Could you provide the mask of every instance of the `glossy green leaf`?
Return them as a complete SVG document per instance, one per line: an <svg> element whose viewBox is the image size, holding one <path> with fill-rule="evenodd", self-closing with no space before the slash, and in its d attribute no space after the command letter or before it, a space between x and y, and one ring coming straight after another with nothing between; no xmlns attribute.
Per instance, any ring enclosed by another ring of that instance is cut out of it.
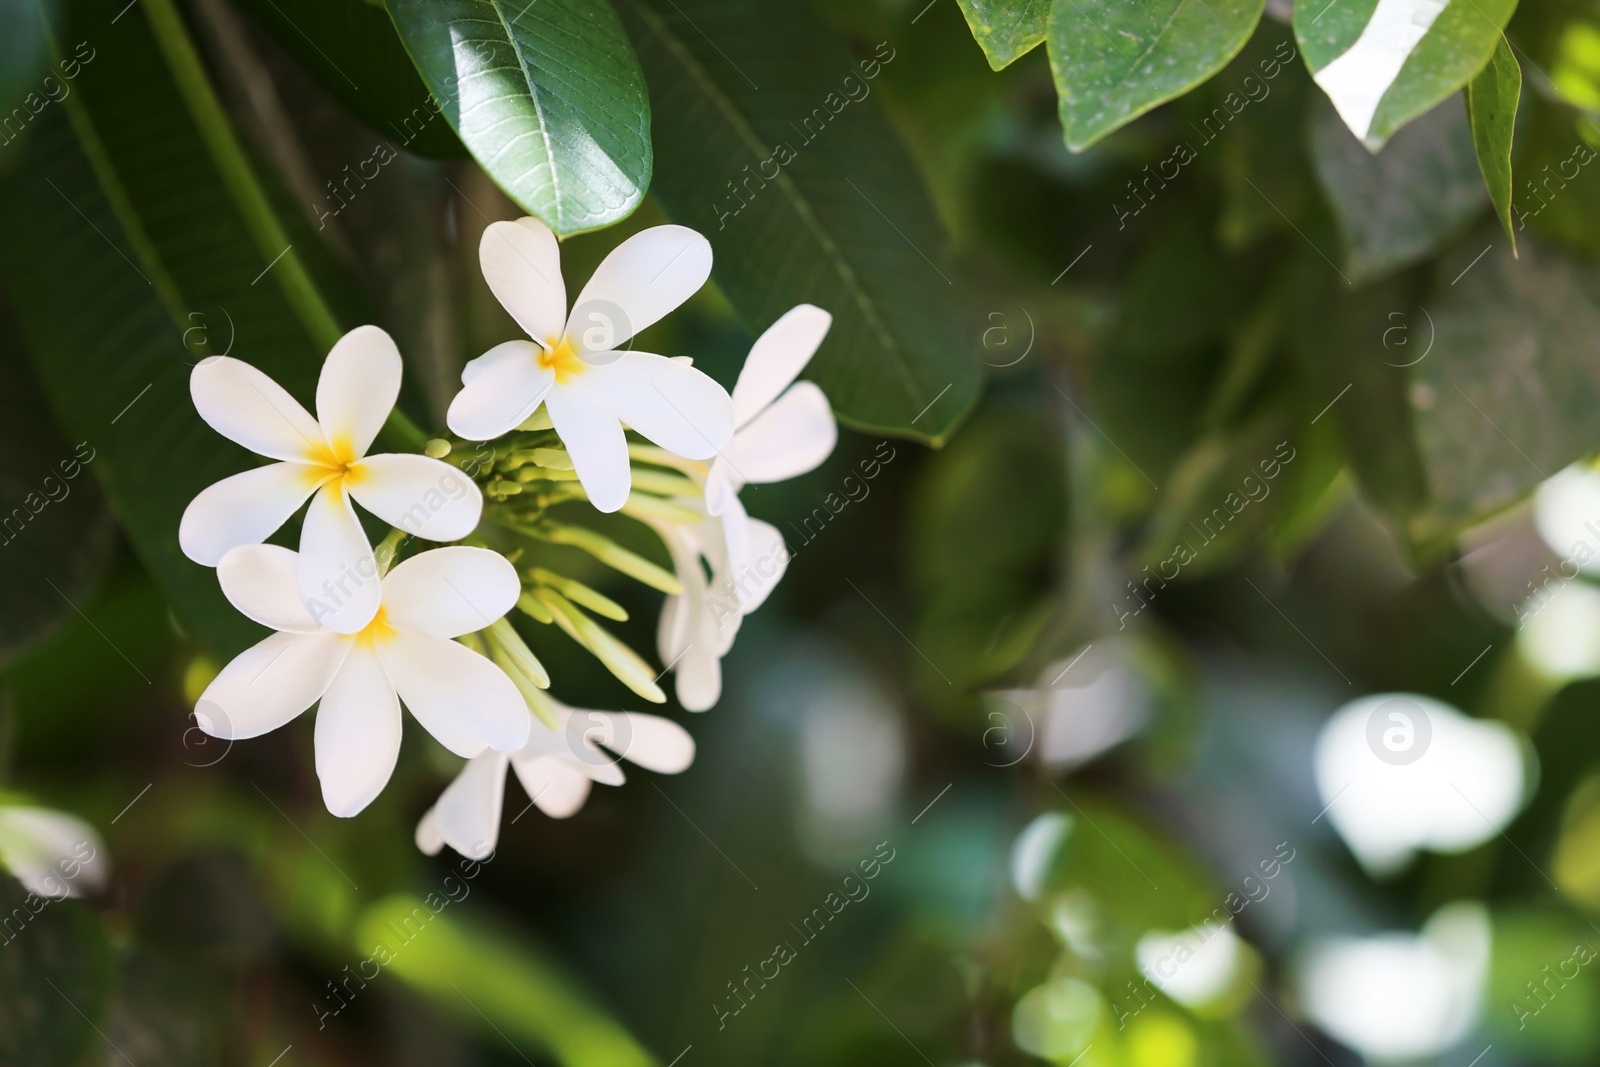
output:
<svg viewBox="0 0 1600 1067"><path fill-rule="evenodd" d="M38 120L26 167L0 180L0 271L47 396L70 441L87 441L97 452L91 465L141 560L167 594L183 627L217 651L237 650L260 630L224 603L213 572L186 559L178 549L177 524L188 501L206 485L260 462L202 424L188 396L189 366L204 356L232 351L269 374L309 403L323 354L341 327L310 276L317 252L315 237L240 190L255 179L240 154L218 166L217 114L210 114L210 140L167 67L147 17L172 14L170 6L152 1L129 11L78 77L73 92ZM77 7L62 40L81 40L112 4ZM275 230L284 244L269 245Z"/></svg>
<svg viewBox="0 0 1600 1067"><path fill-rule="evenodd" d="M1307 65L1349 129L1369 150L1376 151L1403 125L1430 110L1477 75L1491 59L1517 0L1335 0L1296 4L1293 25Z"/></svg>
<svg viewBox="0 0 1600 1067"><path fill-rule="evenodd" d="M0 937L0 1061L11 1067L50 1067L79 1062L96 1039L95 1020L101 1018L111 984L111 952L97 917L81 900L51 900L29 893L8 874L0 871L0 915L6 918Z"/></svg>
<svg viewBox="0 0 1600 1067"><path fill-rule="evenodd" d="M1512 505L1539 483L1596 448L1595 412L1600 409L1600 277L1547 245L1525 239L1519 259L1513 258L1496 230L1479 229L1441 261L1434 292L1426 304L1437 327L1435 352L1415 366L1412 398L1419 439L1437 512L1426 534L1447 532Z"/></svg>
<svg viewBox="0 0 1600 1067"><path fill-rule="evenodd" d="M1079 152L1149 110L1180 95L1217 73L1245 45L1260 19L1264 0L1155 0L1132 4L1119 0L1061 0L1052 6L1047 45L1059 100L1059 112L1068 148Z"/></svg>
<svg viewBox="0 0 1600 1067"><path fill-rule="evenodd" d="M1498 42L1491 62L1467 86L1466 97L1474 144L1483 178L1498 217L1515 249L1515 234L1511 217L1513 194L1512 147L1515 123L1522 82L1521 67L1503 35Z"/></svg>
<svg viewBox="0 0 1600 1067"><path fill-rule="evenodd" d="M328 92L370 128L410 152L433 159L466 157L466 149L432 103L432 98L382 8L361 0L239 0L239 5L264 24L283 47L294 55Z"/></svg>
<svg viewBox="0 0 1600 1067"><path fill-rule="evenodd" d="M1344 274L1355 285L1428 256L1447 238L1462 228L1481 210L1485 197L1467 116L1459 99L1449 99L1399 133L1378 155L1367 152L1328 106L1319 101L1311 131L1312 156L1317 177L1340 225L1346 251Z"/></svg>
<svg viewBox="0 0 1600 1067"><path fill-rule="evenodd" d="M713 276L748 326L759 332L799 302L814 303L833 314L833 327L805 373L825 390L841 422L937 443L946 438L974 402L979 386L975 330L966 331L960 290L942 256L946 239L914 163L869 94L897 51L887 42L859 61L795 0L674 0L659 7L630 0L622 7L656 98L658 166L654 192L675 219L708 235L716 256Z"/></svg>
<svg viewBox="0 0 1600 1067"><path fill-rule="evenodd" d="M1045 40L1051 6L1050 0L957 0L975 39L984 52L992 69L1001 70Z"/></svg>
<svg viewBox="0 0 1600 1067"><path fill-rule="evenodd" d="M608 0L548 0L526 4L503 0L389 0L388 8L402 40L446 118L477 161L514 201L563 236L599 228L624 219L638 206L651 180L651 111L642 73Z"/></svg>
<svg viewBox="0 0 1600 1067"><path fill-rule="evenodd" d="M70 443L54 423L20 339L8 318L0 316L0 393L12 402L11 414L0 422L0 601L8 606L0 616L0 662L4 662L59 623L73 617L103 570L115 539L114 527L91 469L96 450L88 441Z"/></svg>

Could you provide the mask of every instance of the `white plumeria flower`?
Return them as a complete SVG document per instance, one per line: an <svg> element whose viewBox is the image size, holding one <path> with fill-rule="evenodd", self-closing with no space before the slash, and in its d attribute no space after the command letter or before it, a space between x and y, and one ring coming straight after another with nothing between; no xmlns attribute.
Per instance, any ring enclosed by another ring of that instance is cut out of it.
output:
<svg viewBox="0 0 1600 1067"><path fill-rule="evenodd" d="M706 512L722 518L733 587L743 614L749 614L764 601L781 576L783 567L773 567L783 540L770 525L748 518L738 495L744 485L781 482L813 470L828 458L837 443L837 425L825 394L815 383L794 381L809 362L831 325L831 314L812 305L802 303L784 314L754 342L732 393L737 428L734 437L712 465L706 479L704 494Z"/></svg>
<svg viewBox="0 0 1600 1067"><path fill-rule="evenodd" d="M825 395L814 383L794 381L810 360L831 325L831 316L820 308L802 304L787 312L755 341L732 394L737 431L705 476L703 501L678 500L679 505L711 516L697 525L652 522L670 552L683 592L665 600L658 630L658 652L675 674L678 700L689 711L705 711L715 704L721 692L720 659L731 649L741 618L759 608L784 574L790 554L778 529L747 514L737 495L745 484L778 482L813 470L829 456L837 442L837 426ZM712 572L708 581L702 559Z"/></svg>
<svg viewBox="0 0 1600 1067"><path fill-rule="evenodd" d="M617 761L624 758L648 770L666 774L678 774L691 764L696 750L693 740L681 726L665 718L647 714L571 708L551 700L559 724L554 731L532 717L528 743L515 753L487 752L470 761L419 822L416 832L417 847L432 856L446 844L469 859L485 859L495 850L502 813L507 767L512 767L532 802L551 818L568 818L583 806L592 783L619 785L626 779Z"/></svg>
<svg viewBox="0 0 1600 1067"><path fill-rule="evenodd" d="M479 522L483 500L477 487L452 465L419 454L365 454L397 402L403 364L392 338L377 326L362 326L344 335L328 354L318 381L315 419L276 382L249 364L227 357L211 357L194 367L190 393L200 416L217 432L252 451L280 461L227 478L202 491L188 506L179 525L179 542L185 554L198 563L214 567L232 548L261 542L279 528L314 493L301 530L298 574L293 582L315 619L327 629L351 634L365 627L378 609L379 586L372 548L351 504L351 496L384 521L424 540L453 541L468 535Z"/></svg>
<svg viewBox="0 0 1600 1067"><path fill-rule="evenodd" d="M786 312L759 337L750 350L732 393L736 433L714 462L706 479L705 496L708 513L718 516L739 505L737 494L745 484L780 482L811 471L828 458L837 442L837 426L825 393L812 382L794 382L811 359L831 325L831 314L812 305L800 304Z"/></svg>
<svg viewBox="0 0 1600 1067"><path fill-rule="evenodd" d="M45 808L28 806L0 806L0 866L11 872L30 893L49 899L83 896L86 891L103 889L109 878L109 864L105 843L95 829L85 821L69 814Z"/></svg>
<svg viewBox="0 0 1600 1067"><path fill-rule="evenodd" d="M743 616L732 596L723 596L732 585L723 520L710 517L696 525L661 522L651 522L669 552L683 592L666 596L659 619L657 641L660 659L674 674L679 702L687 711L706 711L718 701L722 686L720 660L731 649ZM702 559L711 569L709 581Z"/></svg>
<svg viewBox="0 0 1600 1067"><path fill-rule="evenodd" d="M544 404L553 427L570 453L578 479L592 504L603 513L619 511L629 495L632 479L623 424L661 447L687 458L708 459L729 443L734 426L732 401L718 383L686 363L644 352L619 350L631 337L684 303L708 278L713 254L707 240L691 229L669 225L653 227L629 237L606 257L579 295L569 317L556 237L546 225L532 218L492 223L482 235L480 261L485 280L502 304L534 341L507 341L467 364L462 373L463 388L450 405L446 421L453 432L470 440L491 440L516 428Z"/></svg>
<svg viewBox="0 0 1600 1067"><path fill-rule="evenodd" d="M395 566L381 581L381 599L371 622L355 635L320 628L293 591L296 553L278 546L252 545L233 549L219 562L218 573L225 596L244 615L278 631L232 660L203 693L194 714L206 733L227 740L249 739L282 726L320 700L315 727L315 764L326 806L335 816L355 816L380 793L394 769L402 737L401 701L431 735L452 752L471 759L488 748L507 752L524 746L528 736L528 709L514 683L495 663L452 639L487 627L513 607L522 589L514 567L501 555L479 547L453 546L420 553Z"/></svg>
<svg viewBox="0 0 1600 1067"><path fill-rule="evenodd" d="M764 521L751 518L741 508L692 524L651 521L670 554L683 591L665 598L657 633L658 653L675 675L678 700L687 711L705 711L715 704L721 693L720 660L732 647L743 616L757 609L782 577L790 555L779 530ZM734 528L741 557L735 565L729 529ZM691 510L702 506L700 502L680 499L676 503Z"/></svg>

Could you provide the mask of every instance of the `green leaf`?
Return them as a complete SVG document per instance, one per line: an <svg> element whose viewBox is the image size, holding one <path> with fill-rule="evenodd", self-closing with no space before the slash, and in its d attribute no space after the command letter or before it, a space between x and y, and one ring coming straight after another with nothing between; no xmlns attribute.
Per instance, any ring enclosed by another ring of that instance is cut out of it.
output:
<svg viewBox="0 0 1600 1067"><path fill-rule="evenodd" d="M1512 225L1513 177L1511 155L1514 129L1522 81L1520 66L1503 35L1497 43L1492 61L1467 86L1466 97L1474 144L1483 178L1497 214L1515 250L1515 233Z"/></svg>
<svg viewBox="0 0 1600 1067"><path fill-rule="evenodd" d="M1516 0L1475 0L1454 3L1429 0L1318 0L1295 5L1293 25L1305 59L1315 81L1333 102L1345 124L1368 149L1376 152L1402 125L1427 112L1464 85L1489 63L1516 5Z"/></svg>
<svg viewBox="0 0 1600 1067"><path fill-rule="evenodd" d="M1281 404L1258 415L1235 430L1211 432L1201 439L1168 474L1160 502L1150 521L1146 538L1138 556L1163 589L1167 581L1195 579L1233 565L1259 540L1277 518L1298 471L1291 466L1299 453L1290 442L1294 430L1290 411Z"/></svg>
<svg viewBox="0 0 1600 1067"><path fill-rule="evenodd" d="M1403 130L1377 155L1368 152L1353 138L1333 110L1319 100L1311 131L1312 156L1317 177L1337 219L1345 242L1347 280L1357 284L1428 256L1454 231L1458 231L1481 210L1485 197L1475 156L1472 131L1459 99L1450 99Z"/></svg>
<svg viewBox="0 0 1600 1067"><path fill-rule="evenodd" d="M1436 312L1419 305L1397 286L1380 284L1354 290L1335 279L1321 260L1308 252L1298 264L1294 316L1294 348L1310 379L1319 423L1336 425L1346 459L1365 493L1388 512L1404 517L1423 505L1427 496L1426 478L1415 440L1408 396L1411 368L1432 359L1437 362Z"/></svg>
<svg viewBox="0 0 1600 1067"><path fill-rule="evenodd" d="M95 1020L102 1015L111 984L111 956L99 919L79 900L50 900L28 893L10 875L0 871L0 914L7 918L0 945L0 1061L11 1067L50 1067L79 1062L96 1036Z"/></svg>
<svg viewBox="0 0 1600 1067"><path fill-rule="evenodd" d="M74 615L103 571L115 539L115 529L98 486L83 461L94 461L94 448L85 441L82 450L67 441L53 421L21 342L9 317L0 317L0 394L9 400L8 416L0 422L0 601L8 606L0 616L0 664L8 661L21 649Z"/></svg>
<svg viewBox="0 0 1600 1067"><path fill-rule="evenodd" d="M1097 351L1088 371L1097 439L1102 432L1111 452L1134 468L1134 478L1152 488L1162 484L1165 473L1202 431L1210 397L1215 394L1220 354L1226 345L1228 327L1254 289L1236 259L1222 256L1216 247L1214 233L1197 212L1157 217L1164 223L1138 252L1120 285L1118 316L1105 346Z"/></svg>
<svg viewBox="0 0 1600 1067"><path fill-rule="evenodd" d="M928 599L957 585L984 586L1000 578L1030 579L1050 566L1067 513L1067 475L1054 428L1041 409L1009 403L985 410L921 471L909 504L907 564L913 590ZM999 513L1010 516L1002 528L996 528L990 519Z"/></svg>
<svg viewBox="0 0 1600 1067"><path fill-rule="evenodd" d="M279 44L294 55L327 91L371 129L411 152L429 159L461 158L467 155L466 149L440 114L383 8L360 0L239 0L239 5L269 29Z"/></svg>
<svg viewBox="0 0 1600 1067"><path fill-rule="evenodd" d="M638 206L650 181L652 167L650 106L642 74L619 21L607 0L389 0L388 9L407 49L449 123L478 162L514 201L563 236L599 228L622 220Z"/></svg>
<svg viewBox="0 0 1600 1067"><path fill-rule="evenodd" d="M0 180L0 273L52 407L71 441L87 441L97 454L91 465L139 557L166 593L184 627L216 652L236 651L261 631L225 604L212 571L186 560L176 543L179 518L190 499L208 484L260 461L218 437L196 414L187 391L191 363L232 349L308 402L323 355L341 328L311 276L319 246L296 216L277 217L232 136L215 102L195 99L210 91L198 66L186 66L185 93L162 60L164 45L182 67L186 39L167 0L150 0L128 11L77 77L72 92L37 120L28 166ZM78 7L62 39L81 40L104 23L98 8ZM151 17L161 20L165 38L151 33Z"/></svg>
<svg viewBox="0 0 1600 1067"><path fill-rule="evenodd" d="M958 4L977 42L984 52L992 69L1001 70L1045 40L1051 6L1050 0L958 0Z"/></svg>
<svg viewBox="0 0 1600 1067"><path fill-rule="evenodd" d="M442 911L451 901L432 893L427 900L398 894L378 901L362 914L356 933L356 947L466 1023L513 1043L529 1042L549 1051L558 1063L571 1067L604 1064L614 1067L648 1067L657 1061L616 1021L589 998L561 968L503 930L469 925Z"/></svg>
<svg viewBox="0 0 1600 1067"><path fill-rule="evenodd" d="M1264 0L1160 0L1129 4L1125 0L1060 0L1052 6L1048 36L1048 50L1059 99L1059 111L1068 148L1079 152L1156 106L1182 94L1221 70L1248 40L1262 14Z"/></svg>
<svg viewBox="0 0 1600 1067"><path fill-rule="evenodd" d="M947 437L974 402L979 388L975 329L966 329L960 293L941 261L946 240L916 167L894 130L867 94L897 52L887 42L859 62L794 0L672 0L661 9L630 0L622 7L657 102L658 169L653 191L675 219L707 234L715 251L714 278L747 325L761 331L799 302L811 302L833 314L833 327L806 372L828 395L838 417L851 426L939 443Z"/></svg>
<svg viewBox="0 0 1600 1067"><path fill-rule="evenodd" d="M1435 291L1426 303L1437 326L1436 353L1415 366L1411 399L1437 513L1421 536L1447 533L1513 504L1540 482L1596 448L1595 412L1600 409L1600 278L1548 246L1526 239L1518 260L1485 227L1441 260Z"/></svg>

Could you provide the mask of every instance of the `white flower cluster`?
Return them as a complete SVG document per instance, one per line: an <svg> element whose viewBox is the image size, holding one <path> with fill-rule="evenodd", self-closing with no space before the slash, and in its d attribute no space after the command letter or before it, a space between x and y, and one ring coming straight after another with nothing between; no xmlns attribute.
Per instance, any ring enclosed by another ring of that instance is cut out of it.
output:
<svg viewBox="0 0 1600 1067"><path fill-rule="evenodd" d="M446 423L461 441L508 441L509 461L450 463L450 442L430 441L428 454L367 454L399 396L403 363L392 339L376 326L362 326L340 338L323 364L312 415L268 376L240 360L215 356L194 368L190 390L201 417L218 433L275 462L225 479L198 494L181 519L179 543L191 560L216 568L223 593L237 610L276 632L231 661L200 696L195 717L206 733L233 741L272 731L316 704L315 764L325 804L338 817L358 814L382 791L397 764L403 705L441 745L470 761L417 827L418 846L482 858L495 848L508 766L545 813L560 818L581 808L591 783L620 784L623 774L601 745L647 769L676 774L692 762L694 743L680 725L653 715L571 709L545 695L549 677L504 616L514 608L567 631L640 695L664 701L643 662L578 608L625 619L622 609L592 589L536 566L520 572L521 547L503 554L477 533L483 520L528 539L573 544L669 593L659 625L659 651L685 709L705 710L721 695L720 666L743 617L761 604L783 573L788 553L776 529L747 515L737 496L744 485L786 479L816 468L832 451L838 433L828 401L815 384L795 381L830 328L829 314L808 304L794 308L757 339L731 395L688 361L621 347L688 299L709 277L712 251L703 236L680 226L653 226L623 241L600 265L569 312L556 237L536 218L494 223L484 232L479 257L488 286L531 339L503 342L466 366ZM578 499L643 520L657 532L673 560L673 577L590 531L529 517L536 503ZM264 543L308 501L296 551ZM394 529L375 551L354 503ZM396 559L407 536L451 544ZM542 496L522 493L540 483L554 486ZM628 429L652 444L629 444Z"/></svg>

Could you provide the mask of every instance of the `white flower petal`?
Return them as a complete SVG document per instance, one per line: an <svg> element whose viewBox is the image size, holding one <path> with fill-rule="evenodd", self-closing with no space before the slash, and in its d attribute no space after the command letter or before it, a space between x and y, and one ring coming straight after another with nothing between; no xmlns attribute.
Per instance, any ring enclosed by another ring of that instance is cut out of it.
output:
<svg viewBox="0 0 1600 1067"><path fill-rule="evenodd" d="M538 345L526 340L514 340L496 345L485 353L466 362L463 367L460 376L463 384L468 384L490 369L503 363L514 362L531 354L536 361L540 350Z"/></svg>
<svg viewBox="0 0 1600 1067"><path fill-rule="evenodd" d="M689 622L686 597L680 595L668 595L664 600L658 623L657 638L657 649L662 661L670 666L684 650L688 642Z"/></svg>
<svg viewBox="0 0 1600 1067"><path fill-rule="evenodd" d="M684 589L684 593L666 596L658 625L657 647L663 663L672 665L691 642L692 612L698 611L703 599L706 580L704 569L699 565L699 553L680 526L666 523L652 523L672 559L675 573Z"/></svg>
<svg viewBox="0 0 1600 1067"><path fill-rule="evenodd" d="M566 291L560 268L559 245L552 231L539 219L526 217L516 221L497 221L484 230L480 242L480 265L486 282L499 301L529 336L549 343L561 337L566 319Z"/></svg>
<svg viewBox="0 0 1600 1067"><path fill-rule="evenodd" d="M712 247L701 234L682 226L666 225L645 229L622 242L602 262L573 303L568 330L579 345L597 317L607 340L603 348L595 346L586 350L607 350L624 345L628 339L671 312L699 290L709 276L712 264Z"/></svg>
<svg viewBox="0 0 1600 1067"><path fill-rule="evenodd" d="M191 500L179 522L179 543L187 558L213 568L232 547L259 543L282 526L332 472L326 468L295 462L280 462L235 474L208 487Z"/></svg>
<svg viewBox="0 0 1600 1067"><path fill-rule="evenodd" d="M507 433L533 414L550 389L554 379L554 371L539 364L539 348L530 341L512 341L501 344L470 363L463 372L463 388L452 401L447 413L447 424L451 431L468 440L489 440Z"/></svg>
<svg viewBox="0 0 1600 1067"><path fill-rule="evenodd" d="M30 893L49 899L83 896L86 891L102 889L109 879L108 851L102 838L90 824L70 814L44 808L19 806L0 808L0 866L10 871Z"/></svg>
<svg viewBox="0 0 1600 1067"><path fill-rule="evenodd" d="M503 807L508 756L499 752L486 752L471 760L444 791L430 812L432 828L444 842L462 856L476 860L486 860L496 849Z"/></svg>
<svg viewBox="0 0 1600 1067"><path fill-rule="evenodd" d="M533 759L524 759L513 756L511 762L519 780L532 801L550 818L567 818L579 811L587 799L591 786L591 778L561 756L545 756Z"/></svg>
<svg viewBox="0 0 1600 1067"><path fill-rule="evenodd" d="M335 457L347 461L364 455L394 407L400 392L403 363L394 341L382 328L367 324L345 334L329 352L320 375L316 397L318 421Z"/></svg>
<svg viewBox="0 0 1600 1067"><path fill-rule="evenodd" d="M225 740L243 740L264 734L285 724L306 710L326 692L349 650L351 641L342 635L326 632L307 634L275 633L231 660L204 691L194 710L197 723L206 734Z"/></svg>
<svg viewBox="0 0 1600 1067"><path fill-rule="evenodd" d="M723 514L743 487L744 483L739 477L726 455L719 455L712 463L706 478L703 496L704 503L707 513L714 516Z"/></svg>
<svg viewBox="0 0 1600 1067"><path fill-rule="evenodd" d="M551 734L554 744L547 738L542 744L533 741L517 755L525 757L528 753L544 750L557 755L598 783L615 786L625 782L625 776L620 766L621 750L631 746L631 725L622 713L570 708L553 701L561 728Z"/></svg>
<svg viewBox="0 0 1600 1067"><path fill-rule="evenodd" d="M689 768L695 754L695 743L687 731L677 723L660 716L629 712L609 713L599 712L621 722L614 724L610 732L611 744L604 738L595 738L595 741L640 767L659 773L675 774Z"/></svg>
<svg viewBox="0 0 1600 1067"><path fill-rule="evenodd" d="M722 514L714 523L709 522L695 528L695 538L712 567L712 592L733 593L741 600L747 595L753 595L754 589L747 594L738 591L737 583L749 573L754 555L752 548L753 523L738 497L733 497ZM733 588L720 588L722 582Z"/></svg>
<svg viewBox="0 0 1600 1067"><path fill-rule="evenodd" d="M692 644L680 659L675 669L676 679L676 691L680 704L687 710L693 712L705 711L714 706L720 696L722 683L719 656L715 650L703 644Z"/></svg>
<svg viewBox="0 0 1600 1067"><path fill-rule="evenodd" d="M218 356L203 360L191 371L191 396L201 418L217 432L256 453L276 459L298 461L320 461L327 453L327 446L319 424L287 391L258 369L232 357Z"/></svg>
<svg viewBox="0 0 1600 1067"><path fill-rule="evenodd" d="M437 827L437 819L434 809L430 808L419 821L414 834L414 840L419 850L430 856L437 855L444 846L445 842Z"/></svg>
<svg viewBox="0 0 1600 1067"><path fill-rule="evenodd" d="M747 357L732 394L737 427L743 427L759 414L791 384L808 363L830 328L832 319L828 312L809 304L801 304L789 310L775 322L756 340Z"/></svg>
<svg viewBox="0 0 1600 1067"><path fill-rule="evenodd" d="M402 723L397 695L371 645L357 641L321 700L316 716L314 735L315 765L326 808L337 817L353 817L371 803L386 785L395 768L401 744Z"/></svg>
<svg viewBox="0 0 1600 1067"><path fill-rule="evenodd" d="M450 546L420 553L395 566L383 580L383 602L388 621L393 627L446 640L485 628L506 614L515 604L522 590L516 568L503 556L491 550L467 546Z"/></svg>
<svg viewBox="0 0 1600 1067"><path fill-rule="evenodd" d="M619 510L626 501L631 489L631 471L624 432L618 418L604 402L576 382L552 388L545 399L547 412L557 433L570 455L579 481L593 506L601 512L610 513Z"/></svg>
<svg viewBox="0 0 1600 1067"><path fill-rule="evenodd" d="M641 352L622 352L611 362L591 366L583 373L584 385L599 394L617 418L660 447L690 459L704 459L715 455L729 443L733 434L733 409L731 400L721 386L703 372L658 355Z"/></svg>
<svg viewBox="0 0 1600 1067"><path fill-rule="evenodd" d="M767 483L785 480L813 470L830 455L837 441L837 426L825 394L814 383L802 382L795 385L738 432L726 450L727 459L739 480L746 483Z"/></svg>
<svg viewBox="0 0 1600 1067"><path fill-rule="evenodd" d="M510 752L526 744L531 719L526 705L512 680L492 661L456 642L399 629L379 644L379 655L402 701L420 723L445 747L466 759L479 755L486 747Z"/></svg>
<svg viewBox="0 0 1600 1067"><path fill-rule="evenodd" d="M345 482L349 494L367 510L391 525L419 538L436 541L453 541L464 537L476 528L482 512L482 494L476 485L455 466L426 456L411 454L382 454L367 457L353 466Z"/></svg>
<svg viewBox="0 0 1600 1067"><path fill-rule="evenodd" d="M217 564L217 576L223 592L231 605L252 620L278 631L307 634L317 632L320 628L302 602L297 589L298 554L289 549L273 545L252 544L240 546L227 553Z"/></svg>
<svg viewBox="0 0 1600 1067"><path fill-rule="evenodd" d="M733 582L741 614L749 615L762 605L784 575L790 555L783 536L776 528L761 520L747 519L745 557L736 566Z"/></svg>
<svg viewBox="0 0 1600 1067"><path fill-rule="evenodd" d="M343 633L355 633L370 623L380 605L381 587L373 551L348 498L335 483L319 489L308 508L301 531L297 588L312 618L324 628Z"/></svg>

